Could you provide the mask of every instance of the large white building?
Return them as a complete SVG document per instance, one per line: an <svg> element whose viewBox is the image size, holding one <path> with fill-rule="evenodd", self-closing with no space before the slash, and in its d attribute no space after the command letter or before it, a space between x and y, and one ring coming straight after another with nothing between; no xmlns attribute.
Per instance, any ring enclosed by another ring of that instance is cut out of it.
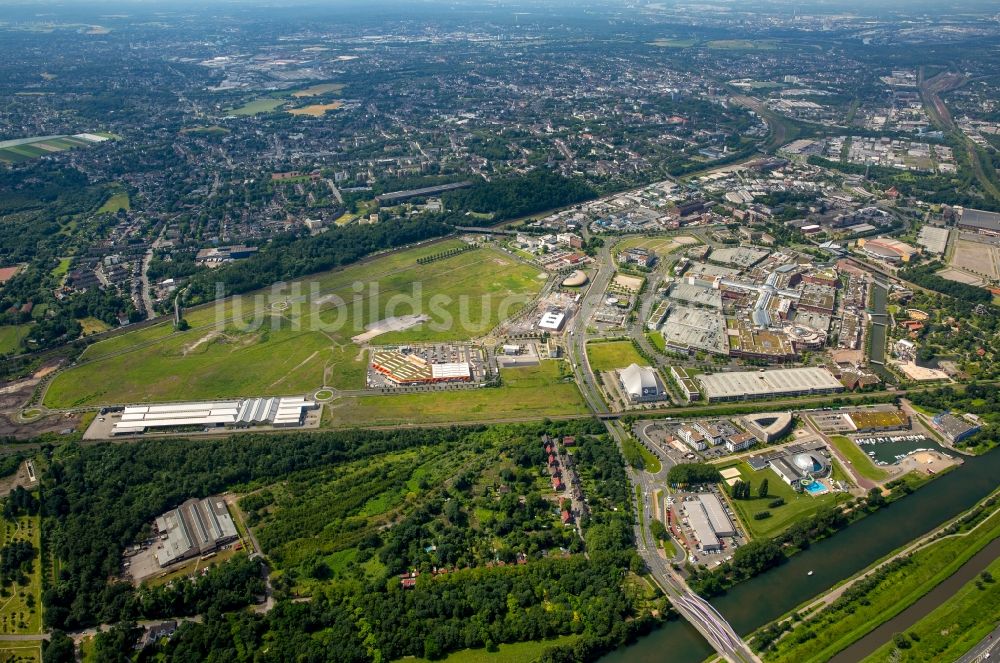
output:
<svg viewBox="0 0 1000 663"><path fill-rule="evenodd" d="M717 551L722 549L722 544L720 538L736 536L736 529L717 496L713 494L700 494L683 502L684 512L699 544L703 551Z"/></svg>
<svg viewBox="0 0 1000 663"><path fill-rule="evenodd" d="M120 419L112 427L112 435L138 434L150 431L164 431L213 428L242 428L256 426L292 427L303 425L306 411L317 408L317 404L302 397L273 397L209 402L196 402L153 405L127 406L123 411Z"/></svg>
<svg viewBox="0 0 1000 663"><path fill-rule="evenodd" d="M844 387L830 371L823 368L805 367L796 368L755 371L727 372L708 375L700 375L696 378L701 385L703 394L709 402L732 401L833 393L843 391Z"/></svg>
<svg viewBox="0 0 1000 663"><path fill-rule="evenodd" d="M662 400L666 395L662 382L654 369L650 367L642 367L634 363L626 368L617 371L620 383L623 391L633 403Z"/></svg>

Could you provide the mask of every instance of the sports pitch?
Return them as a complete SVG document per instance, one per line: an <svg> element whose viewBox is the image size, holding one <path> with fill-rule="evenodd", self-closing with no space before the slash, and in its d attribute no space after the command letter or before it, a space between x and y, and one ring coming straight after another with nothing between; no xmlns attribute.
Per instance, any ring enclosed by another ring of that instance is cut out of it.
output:
<svg viewBox="0 0 1000 663"><path fill-rule="evenodd" d="M300 298L292 295L294 283L276 294L266 291L242 296L184 313L192 329L176 333L170 321L103 340L88 348L75 366L56 376L45 395L45 405L56 408L262 395L303 394L325 385L343 389L364 389L367 351L350 340L368 324L391 316L412 313L411 300L430 313L432 321L379 336L379 344L465 340L483 335L498 323L506 296L517 295L504 314L511 315L542 288L540 271L488 247L418 266L416 259L463 245L455 239L400 251L302 281ZM313 282L319 296L307 303ZM345 303L338 307L335 296Z"/></svg>

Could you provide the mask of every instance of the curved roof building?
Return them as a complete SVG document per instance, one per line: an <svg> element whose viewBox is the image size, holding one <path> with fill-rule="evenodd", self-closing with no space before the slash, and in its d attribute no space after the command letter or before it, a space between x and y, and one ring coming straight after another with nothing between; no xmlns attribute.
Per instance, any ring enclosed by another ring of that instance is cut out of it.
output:
<svg viewBox="0 0 1000 663"><path fill-rule="evenodd" d="M633 401L653 400L659 398L663 395L662 385L653 368L649 367L641 367L634 363L629 366L618 371L619 380L626 395Z"/></svg>

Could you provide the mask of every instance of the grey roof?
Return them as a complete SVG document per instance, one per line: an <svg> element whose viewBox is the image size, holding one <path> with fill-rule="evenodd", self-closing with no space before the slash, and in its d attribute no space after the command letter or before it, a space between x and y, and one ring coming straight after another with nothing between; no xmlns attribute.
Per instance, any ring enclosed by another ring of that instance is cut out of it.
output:
<svg viewBox="0 0 1000 663"><path fill-rule="evenodd" d="M996 232L1000 232L1000 213L965 208L962 213L960 224L964 226L968 226Z"/></svg>

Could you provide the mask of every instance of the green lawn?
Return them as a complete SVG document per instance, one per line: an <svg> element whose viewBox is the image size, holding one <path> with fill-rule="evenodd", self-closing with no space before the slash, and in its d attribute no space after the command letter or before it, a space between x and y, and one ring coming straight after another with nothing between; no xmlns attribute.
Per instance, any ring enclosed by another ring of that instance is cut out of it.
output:
<svg viewBox="0 0 1000 663"><path fill-rule="evenodd" d="M12 325L0 326L0 354L15 353L21 351L21 342L27 337L31 329L31 324L23 324L21 325Z"/></svg>
<svg viewBox="0 0 1000 663"><path fill-rule="evenodd" d="M803 493L797 493L770 468L755 472L746 462L742 461L734 465L720 466L720 470L730 467L736 467L740 472L743 480L751 484L752 500L731 500L741 521L752 537L772 537L797 521L814 514L822 508L850 499L848 495L830 493L816 497ZM757 489L765 477L768 481L768 496L764 498L757 497ZM767 504L780 496L786 503L782 506L771 508ZM768 510L772 517L761 520L754 520L754 514ZM728 493L732 490L724 483Z"/></svg>
<svg viewBox="0 0 1000 663"><path fill-rule="evenodd" d="M892 661L896 663L918 662L935 660L944 661L956 660L987 636L1000 618L1000 559L996 559L986 570L994 577L994 582L983 582L978 578L966 584L953 596L905 632L914 635L909 649L899 649L890 641L864 660L871 662Z"/></svg>
<svg viewBox="0 0 1000 663"><path fill-rule="evenodd" d="M98 214L105 213L115 213L122 209L126 210L130 210L130 201L128 193L123 191L117 191L107 199L97 211Z"/></svg>
<svg viewBox="0 0 1000 663"><path fill-rule="evenodd" d="M414 305L431 316L432 322L376 337L371 343L381 344L472 339L483 334L529 301L545 283L538 270L490 248L471 251L419 266L415 259L463 245L454 240L403 250L336 271L319 274L276 295L269 293L248 294L184 313L192 329L176 333L168 322L106 339L87 348L79 364L55 377L44 400L55 408L130 402L220 398L253 395L302 394L326 385L349 389L363 388L366 365L365 350L350 340L372 321L413 312ZM315 286L317 296L308 303L285 307L294 288L309 296ZM260 324L250 329L242 322L256 319ZM365 284L360 295L355 289L356 282Z"/></svg>
<svg viewBox="0 0 1000 663"><path fill-rule="evenodd" d="M623 368L635 363L641 366L648 366L649 362L637 352L631 340L623 341L601 342L589 342L586 347L591 369L596 373Z"/></svg>
<svg viewBox="0 0 1000 663"><path fill-rule="evenodd" d="M883 574L875 585L852 600L844 603L835 603L815 614L813 618L799 624L790 634L783 638L768 652L767 659L776 663L797 663L826 661L865 635L909 606L948 577L990 541L1000 536L1000 511L996 511L974 532L968 535L943 538L912 554L912 562ZM931 657L918 660L954 660L947 657ZM986 623L981 613L979 618Z"/></svg>
<svg viewBox="0 0 1000 663"><path fill-rule="evenodd" d="M15 583L0 590L0 634L37 634L41 632L42 620L41 609L41 559L39 554L32 563L32 568L26 586ZM0 546L4 546L14 541L23 540L29 541L40 552L40 518L36 516L23 516L13 521L0 518Z"/></svg>
<svg viewBox="0 0 1000 663"><path fill-rule="evenodd" d="M497 652L488 652L484 649L471 649L459 651L439 660L445 663L531 663L537 660L547 648L573 643L579 636L575 635L567 635L550 640L525 642L512 644L500 644ZM430 663L426 659L411 657L399 659L399 663Z"/></svg>
<svg viewBox="0 0 1000 663"><path fill-rule="evenodd" d="M646 336L649 341L659 352L666 352L666 346L665 339L662 333L657 331L658 332L650 332L646 333Z"/></svg>
<svg viewBox="0 0 1000 663"><path fill-rule="evenodd" d="M860 447L847 437L843 436L831 436L831 442L841 454L845 456L855 470L864 477L876 481L881 481L888 477L888 473L875 465L869 457L862 451Z"/></svg>
<svg viewBox="0 0 1000 663"><path fill-rule="evenodd" d="M231 109L228 111L234 115L243 116L250 116L273 111L285 103L286 100L279 98L266 98L255 100L247 103L240 107Z"/></svg>
<svg viewBox="0 0 1000 663"><path fill-rule="evenodd" d="M7 663L33 663L42 661L41 648L41 642L3 640L0 638L0 661Z"/></svg>
<svg viewBox="0 0 1000 663"><path fill-rule="evenodd" d="M72 262L72 257L63 257L59 259L59 263L51 272L52 276L57 279L62 279L68 272Z"/></svg>
<svg viewBox="0 0 1000 663"><path fill-rule="evenodd" d="M551 360L542 362L539 366L505 369L501 371L503 382L501 387L436 392L370 396L338 399L328 406L329 425L335 427L354 427L363 424L377 426L434 423L485 421L519 418L524 419L586 414L587 409L575 382L564 378L560 372L560 362Z"/></svg>

